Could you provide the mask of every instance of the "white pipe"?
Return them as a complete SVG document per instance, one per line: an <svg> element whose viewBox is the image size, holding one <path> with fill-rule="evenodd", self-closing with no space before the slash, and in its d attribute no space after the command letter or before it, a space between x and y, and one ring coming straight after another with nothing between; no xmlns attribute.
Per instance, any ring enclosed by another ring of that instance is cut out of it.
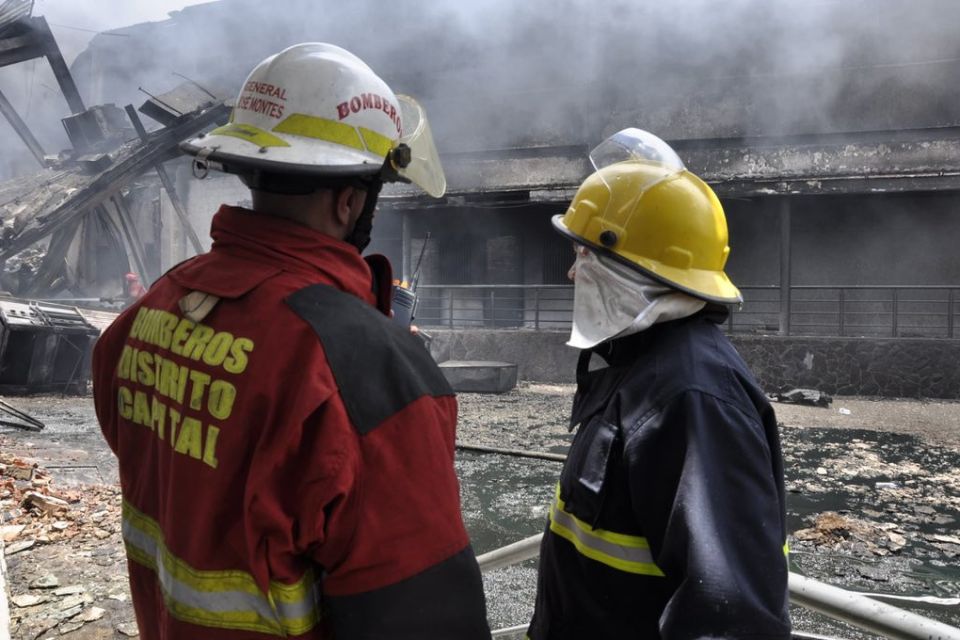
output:
<svg viewBox="0 0 960 640"><path fill-rule="evenodd" d="M530 625L520 625L508 628L503 628L492 632L491 637L494 638L510 637L526 631Z"/></svg>
<svg viewBox="0 0 960 640"><path fill-rule="evenodd" d="M939 622L919 615L791 572L788 577L791 602L889 638L931 640L960 640L960 629Z"/></svg>
<svg viewBox="0 0 960 640"><path fill-rule="evenodd" d="M960 640L960 629L870 598L790 572L789 577L789 588L791 603L819 612L831 618L844 621L860 628L889 638L911 640ZM476 557L482 571L486 572L525 561L538 555L543 534L538 534Z"/></svg>
<svg viewBox="0 0 960 640"><path fill-rule="evenodd" d="M485 572L507 566L513 565L535 557L539 554L540 542L544 534L541 533L483 554L477 557L481 571Z"/></svg>

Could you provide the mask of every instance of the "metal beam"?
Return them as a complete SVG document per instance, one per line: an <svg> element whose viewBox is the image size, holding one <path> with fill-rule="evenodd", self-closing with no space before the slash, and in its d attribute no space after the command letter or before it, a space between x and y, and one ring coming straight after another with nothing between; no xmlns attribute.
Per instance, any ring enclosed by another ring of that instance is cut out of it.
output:
<svg viewBox="0 0 960 640"><path fill-rule="evenodd" d="M17 50L36 46L36 39L33 32L28 32L23 34L0 39L0 52L16 51Z"/></svg>
<svg viewBox="0 0 960 640"><path fill-rule="evenodd" d="M109 199L116 211L118 221L122 233L131 253L142 281L150 282L150 275L146 267L145 252L134 222L129 216L127 208L121 204L122 200L122 195L118 193ZM100 208L105 214L109 215L104 204Z"/></svg>
<svg viewBox="0 0 960 640"><path fill-rule="evenodd" d="M84 112L85 107L78 89L66 64L57 42L44 17L35 17L22 22L29 28L28 32L21 35L0 39L0 68L40 57L46 57L52 69L63 94L72 113Z"/></svg>
<svg viewBox="0 0 960 640"><path fill-rule="evenodd" d="M53 233L46 253L27 290L19 292L19 296L29 296L44 290L48 290L58 277L65 272L65 263L67 254L80 227L82 220L78 219L70 224L57 230Z"/></svg>
<svg viewBox="0 0 960 640"><path fill-rule="evenodd" d="M72 113L80 113L86 110L78 89L63 57L56 39L52 33L45 18L41 16L30 20L37 38L43 43L44 53L52 69L63 94Z"/></svg>
<svg viewBox="0 0 960 640"><path fill-rule="evenodd" d="M12 127L18 134L42 167L46 168L46 163L44 160L45 153L37 140L33 135L29 128L16 111L4 94L0 90L0 110Z"/></svg>
<svg viewBox="0 0 960 640"><path fill-rule="evenodd" d="M0 49L0 67L5 67L42 57L45 55L45 50L41 45L38 44L27 47L16 48L5 50Z"/></svg>
<svg viewBox="0 0 960 640"><path fill-rule="evenodd" d="M149 200L150 213L153 223L153 261L154 273L159 277L163 272L162 246L163 228L163 222L162 209L160 203L159 193L158 198Z"/></svg>
<svg viewBox="0 0 960 640"><path fill-rule="evenodd" d="M162 164L159 163L154 167L168 195L176 213L193 247L197 254L203 253L204 249L198 235L194 229L191 223L184 207L174 187L173 183Z"/></svg>
<svg viewBox="0 0 960 640"><path fill-rule="evenodd" d="M718 182L711 179L706 180L720 197L759 197L775 195L831 195L925 192L960 191L960 171L937 171L923 173L909 172L901 174L867 175L850 174L835 176L812 175L805 177L777 178L767 179L739 178Z"/></svg>
<svg viewBox="0 0 960 640"><path fill-rule="evenodd" d="M164 188L167 192L175 211L197 254L203 253L204 249L200 240L192 225L172 182L162 163L160 161L154 166ZM127 105L125 109L134 127L141 139L146 143L148 139L148 135L136 111L132 105Z"/></svg>

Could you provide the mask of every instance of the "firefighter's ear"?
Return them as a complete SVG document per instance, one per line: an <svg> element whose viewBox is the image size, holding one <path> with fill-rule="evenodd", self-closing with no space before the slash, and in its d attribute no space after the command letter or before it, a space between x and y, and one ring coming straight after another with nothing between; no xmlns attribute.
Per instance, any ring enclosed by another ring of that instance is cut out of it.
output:
<svg viewBox="0 0 960 640"><path fill-rule="evenodd" d="M363 204L361 196L364 194L353 186L345 186L335 192L333 204L336 221L341 225L351 227L358 216Z"/></svg>

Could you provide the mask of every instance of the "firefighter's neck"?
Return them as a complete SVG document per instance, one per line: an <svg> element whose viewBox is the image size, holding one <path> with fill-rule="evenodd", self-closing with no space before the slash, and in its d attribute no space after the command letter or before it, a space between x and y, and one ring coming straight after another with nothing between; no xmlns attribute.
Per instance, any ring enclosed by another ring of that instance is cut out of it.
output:
<svg viewBox="0 0 960 640"><path fill-rule="evenodd" d="M337 190L321 189L307 195L291 195L252 190L252 209L258 213L283 218L341 240L345 238L352 229L363 207L363 192L348 186Z"/></svg>

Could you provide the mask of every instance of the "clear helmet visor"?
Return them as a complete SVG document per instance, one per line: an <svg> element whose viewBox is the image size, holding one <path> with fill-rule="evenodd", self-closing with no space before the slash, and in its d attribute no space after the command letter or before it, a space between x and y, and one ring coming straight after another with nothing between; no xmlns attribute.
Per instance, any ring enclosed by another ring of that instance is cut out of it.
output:
<svg viewBox="0 0 960 640"><path fill-rule="evenodd" d="M430 126L423 108L417 101L408 96L398 94L397 98L399 102L404 133L399 142L408 146L411 151L411 162L405 167L396 169L399 175L417 185L432 197L442 197L446 190L446 180L434 142Z"/></svg>
<svg viewBox="0 0 960 640"><path fill-rule="evenodd" d="M663 180L686 170L684 163L672 148L660 138L644 130L633 128L626 128L614 134L595 147L589 154L590 161L596 171L620 162L638 162L654 165L665 169L664 173L657 177L651 177L650 183L639 186L644 190ZM609 188L611 187L604 178L604 183Z"/></svg>

